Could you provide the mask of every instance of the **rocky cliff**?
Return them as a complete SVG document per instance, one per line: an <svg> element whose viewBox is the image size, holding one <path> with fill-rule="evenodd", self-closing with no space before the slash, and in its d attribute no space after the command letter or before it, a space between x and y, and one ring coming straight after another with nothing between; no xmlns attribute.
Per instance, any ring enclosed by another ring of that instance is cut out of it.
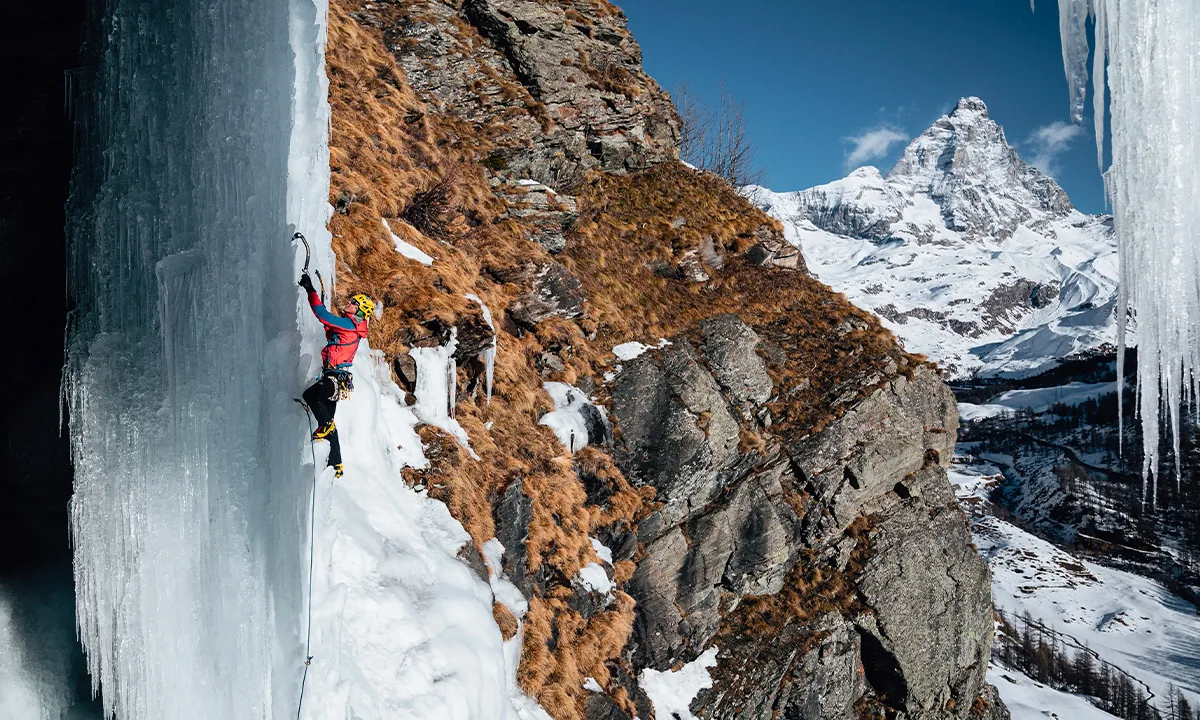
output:
<svg viewBox="0 0 1200 720"><path fill-rule="evenodd" d="M364 290L383 300L384 315L372 328L371 345L385 350L401 388L422 382L412 349L450 346L457 361L455 419L470 442L428 425L421 430L431 468L404 476L447 504L475 541L461 555L487 576L480 556L494 537L503 545L502 569L529 600L529 612L516 619L498 602L493 613L506 638L522 632L521 686L555 718L621 719L656 717L644 673L675 670L715 652L711 686L691 699L687 712L702 718L1007 718L984 677L993 626L988 578L945 479L958 422L953 399L930 366L904 353L876 320L812 278L776 223L719 180L677 162L679 122L667 96L641 69L640 52L619 9L602 0L337 1L332 3L328 59L333 115L331 196L338 293ZM552 431L549 412L579 414L578 431Z"/></svg>

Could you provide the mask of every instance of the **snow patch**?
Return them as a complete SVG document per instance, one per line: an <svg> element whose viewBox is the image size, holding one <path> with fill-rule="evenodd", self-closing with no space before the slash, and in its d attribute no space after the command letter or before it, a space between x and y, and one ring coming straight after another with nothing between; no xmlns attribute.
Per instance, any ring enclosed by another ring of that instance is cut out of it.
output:
<svg viewBox="0 0 1200 720"><path fill-rule="evenodd" d="M656 718L677 718L681 720L698 720L690 711L690 705L700 691L711 687L713 681L708 669L717 665L718 648L712 647L677 671L658 671L648 668L643 670L639 677L639 685L650 699L654 707Z"/></svg>
<svg viewBox="0 0 1200 720"><path fill-rule="evenodd" d="M661 338L656 345L648 345L635 341L619 344L612 349L613 353L622 361L629 361L634 359L652 349L661 348L671 345L670 341Z"/></svg>
<svg viewBox="0 0 1200 720"><path fill-rule="evenodd" d="M592 561L578 571L576 578L583 587L592 592L611 597L611 593L614 587L613 583L602 566Z"/></svg>
<svg viewBox="0 0 1200 720"><path fill-rule="evenodd" d="M382 219L382 223L389 233L393 241L396 251L400 254L406 257L417 261L426 266L430 266L435 262L433 258L418 248L403 240L392 231L389 224L386 219Z"/></svg>
<svg viewBox="0 0 1200 720"><path fill-rule="evenodd" d="M610 565L613 565L613 555L611 549L606 546L596 538L590 538L592 546L598 557L604 562Z"/></svg>
<svg viewBox="0 0 1200 720"><path fill-rule="evenodd" d="M581 449L591 443L604 440L597 435L606 434L606 418L584 393L569 384L558 382L546 382L543 387L550 395L554 404L554 410L546 414L539 420L539 424L550 428L562 444L571 452Z"/></svg>

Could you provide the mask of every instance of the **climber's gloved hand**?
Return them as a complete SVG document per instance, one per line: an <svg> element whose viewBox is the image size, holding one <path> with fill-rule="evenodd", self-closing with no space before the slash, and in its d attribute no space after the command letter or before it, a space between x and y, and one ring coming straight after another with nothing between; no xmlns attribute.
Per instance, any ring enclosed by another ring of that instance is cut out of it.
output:
<svg viewBox="0 0 1200 720"><path fill-rule="evenodd" d="M315 291L312 281L308 273L304 273L298 281L298 285L310 293Z"/></svg>

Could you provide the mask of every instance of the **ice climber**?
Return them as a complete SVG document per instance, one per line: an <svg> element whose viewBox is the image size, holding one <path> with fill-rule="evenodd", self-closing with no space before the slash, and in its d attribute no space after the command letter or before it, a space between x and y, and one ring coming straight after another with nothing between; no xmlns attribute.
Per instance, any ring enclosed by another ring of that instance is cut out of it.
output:
<svg viewBox="0 0 1200 720"><path fill-rule="evenodd" d="M367 337L369 320L375 309L375 303L364 294L355 294L349 300L339 316L329 311L314 288L309 274L305 272L297 283L306 291L311 309L326 331L327 342L321 353L323 364L321 377L303 393L303 397L319 425L312 435L313 440L327 440L331 444L327 463L334 468L335 477L341 477L344 469L342 461L340 443L334 421L335 412L338 400L348 398L353 386L350 370L359 342Z"/></svg>

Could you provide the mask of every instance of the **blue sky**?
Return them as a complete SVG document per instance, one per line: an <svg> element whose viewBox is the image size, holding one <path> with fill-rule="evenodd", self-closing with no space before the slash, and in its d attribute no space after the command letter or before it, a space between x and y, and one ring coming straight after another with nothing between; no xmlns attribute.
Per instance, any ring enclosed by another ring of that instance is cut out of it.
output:
<svg viewBox="0 0 1200 720"><path fill-rule="evenodd" d="M772 190L797 190L843 177L853 153L887 172L903 149L904 140L920 133L964 95L979 95L1023 158L1047 165L1081 210L1102 213L1104 204L1090 115L1076 131L1062 129L1068 118L1068 98L1061 57L1056 3L1041 0L1035 13L1026 0L797 0L616 0L629 17L631 29L643 48L645 69L669 91L684 82L696 95L714 97L722 81L735 98L745 102L747 124Z"/></svg>

